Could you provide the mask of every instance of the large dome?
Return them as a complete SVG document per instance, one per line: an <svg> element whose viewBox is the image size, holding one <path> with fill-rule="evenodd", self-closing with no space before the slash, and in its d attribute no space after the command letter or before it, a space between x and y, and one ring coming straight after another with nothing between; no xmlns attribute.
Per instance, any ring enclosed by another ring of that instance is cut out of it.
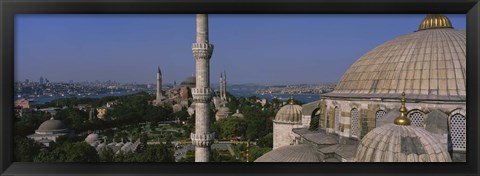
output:
<svg viewBox="0 0 480 176"><path fill-rule="evenodd" d="M452 28L449 19L442 15L428 15L421 24L418 31L402 36L382 44L368 52L357 60L345 73L338 83L334 91L323 95L329 97L387 98L397 98L401 92L406 92L408 99L423 100L466 101L466 33ZM436 19L442 23L434 23Z"/></svg>
<svg viewBox="0 0 480 176"><path fill-rule="evenodd" d="M41 124L37 130L40 131L54 131L65 130L66 128L64 124L59 120L56 120L52 118L52 119L46 121Z"/></svg>
<svg viewBox="0 0 480 176"><path fill-rule="evenodd" d="M193 76L189 76L191 77L187 77L184 81L182 81L180 85L182 86L186 86L191 88L195 88L196 86L196 78Z"/></svg>
<svg viewBox="0 0 480 176"><path fill-rule="evenodd" d="M302 107L298 105L292 104L294 103L289 103L289 104L282 107L277 113L275 117L275 122L290 123L301 123L302 115Z"/></svg>

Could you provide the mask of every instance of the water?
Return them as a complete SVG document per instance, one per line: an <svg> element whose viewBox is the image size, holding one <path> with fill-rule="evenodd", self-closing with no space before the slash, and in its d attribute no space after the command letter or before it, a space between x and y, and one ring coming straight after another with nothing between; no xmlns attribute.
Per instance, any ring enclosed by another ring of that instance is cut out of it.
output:
<svg viewBox="0 0 480 176"><path fill-rule="evenodd" d="M42 104L53 101L54 100L62 98L98 98L96 99L102 98L108 96L123 96L138 93L138 91L128 91L130 92L124 91L126 92L121 92L107 93L95 95L70 96L45 96L35 97L34 100L36 100L30 103L33 104ZM279 99L281 100L279 101L286 101L290 98L290 94L263 94L265 95L255 93L255 89L241 89L243 90L236 89L227 91L236 97L245 97L256 96L262 99L264 98L270 101L271 100L275 97ZM304 103L307 103L319 100L320 99L320 95L316 94L298 94L294 95L295 100L300 101Z"/></svg>
<svg viewBox="0 0 480 176"><path fill-rule="evenodd" d="M54 100L62 98L95 98L99 99L108 96L122 96L134 94L139 92L137 91L126 91L124 92L114 92L99 94L88 95L74 96L45 96L35 97L33 102L29 102L32 104L42 104L53 101Z"/></svg>
<svg viewBox="0 0 480 176"><path fill-rule="evenodd" d="M244 89L240 90L241 89L237 89L235 90L229 90L228 92L234 96L237 97L245 97L256 96L262 99L264 98L270 101L271 100L275 97L279 99L281 100L279 101L286 101L290 98L290 94L259 94L255 93L255 90L248 89ZM307 103L315 101L320 100L320 95L318 94L297 94L293 95L295 100L300 101L304 103Z"/></svg>

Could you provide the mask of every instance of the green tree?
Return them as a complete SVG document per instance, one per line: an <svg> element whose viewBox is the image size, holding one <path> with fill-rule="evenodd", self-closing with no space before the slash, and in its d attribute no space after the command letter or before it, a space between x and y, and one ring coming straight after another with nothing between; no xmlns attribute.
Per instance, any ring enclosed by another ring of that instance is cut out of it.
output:
<svg viewBox="0 0 480 176"><path fill-rule="evenodd" d="M249 150L249 161L252 162L254 161L261 156L268 152L272 150L271 148L254 147L251 147Z"/></svg>
<svg viewBox="0 0 480 176"><path fill-rule="evenodd" d="M31 162L33 161L35 156L36 156L40 153L41 145L43 144L40 144L31 139L24 137L19 136L15 136L14 151L14 153L15 161L22 162Z"/></svg>
<svg viewBox="0 0 480 176"><path fill-rule="evenodd" d="M267 148L272 148L273 146L273 133L268 133L268 134L264 136L257 141L257 145L260 147Z"/></svg>
<svg viewBox="0 0 480 176"><path fill-rule="evenodd" d="M101 150L100 151L100 157L101 161L108 162L114 162L115 160L115 154L112 148L108 147L106 147Z"/></svg>
<svg viewBox="0 0 480 176"><path fill-rule="evenodd" d="M78 142L72 143L66 140L64 143L58 146L53 149L41 151L34 160L36 162L99 162L99 157L95 149L86 143L84 142Z"/></svg>

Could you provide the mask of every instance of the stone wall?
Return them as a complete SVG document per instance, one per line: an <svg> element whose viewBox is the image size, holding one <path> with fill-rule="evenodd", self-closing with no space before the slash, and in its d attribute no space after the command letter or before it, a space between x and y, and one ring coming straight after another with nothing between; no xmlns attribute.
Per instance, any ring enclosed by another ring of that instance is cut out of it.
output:
<svg viewBox="0 0 480 176"><path fill-rule="evenodd" d="M399 111L400 105L399 100L384 101L380 100L356 100L334 99L325 98L321 100L325 103L326 111L320 115L320 123L321 129L324 129L328 132L335 132L343 139L356 138L360 139L377 126L377 122L376 115L377 111L382 110L388 113L392 111ZM407 116L414 110L421 111L425 122L430 112L442 112L449 118L457 113L464 115L466 107L465 102L433 103L424 103L408 102L407 99L406 105L407 111L408 109ZM352 124L351 123L351 112L353 108L357 108L359 113L359 121L358 126L360 135L356 137L351 135ZM335 122L335 109L336 105L340 110L340 115L339 122ZM445 142L445 135L444 133L436 135L441 141ZM339 123L339 130L334 130L335 123ZM392 122L386 122L389 123L393 123L393 119Z"/></svg>

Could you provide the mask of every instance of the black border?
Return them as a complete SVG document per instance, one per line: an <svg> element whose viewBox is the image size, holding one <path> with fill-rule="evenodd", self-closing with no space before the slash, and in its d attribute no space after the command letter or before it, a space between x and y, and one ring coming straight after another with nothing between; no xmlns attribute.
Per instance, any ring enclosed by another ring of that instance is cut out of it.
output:
<svg viewBox="0 0 480 176"><path fill-rule="evenodd" d="M250 0L246 1L234 0L216 0L212 1L200 0L56 0L0 0L0 56L0 82L2 86L0 90L0 172L4 175L170 175L288 175L403 175L479 175L479 148L478 123L479 93L478 80L480 76L478 70L479 51L480 5L477 0L327 0L308 1L304 0ZM188 163L148 163L144 164L136 163L78 163L72 164L64 163L52 164L12 162L13 158L13 108L14 54L13 25L15 14L34 14L32 13L51 14L60 14L64 13L79 14L146 14L165 13L170 14L193 13L207 13L211 14L222 13L291 14L327 13L336 14L359 14L434 13L467 14L467 114L467 163L334 163Z"/></svg>

